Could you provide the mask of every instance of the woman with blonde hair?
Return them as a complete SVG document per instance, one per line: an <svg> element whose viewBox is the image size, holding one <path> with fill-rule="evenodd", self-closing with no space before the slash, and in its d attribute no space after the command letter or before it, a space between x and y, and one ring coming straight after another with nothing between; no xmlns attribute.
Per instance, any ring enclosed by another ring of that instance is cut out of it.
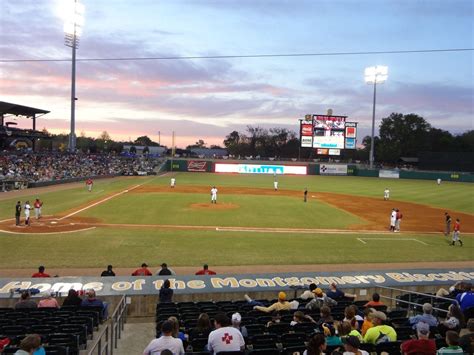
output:
<svg viewBox="0 0 474 355"><path fill-rule="evenodd" d="M173 316L172 316L168 318L168 320L172 325L172 335L174 338L178 338L182 340L183 342L183 343L187 340L185 335L184 333L179 331L180 325L179 327L179 322L177 318Z"/></svg>

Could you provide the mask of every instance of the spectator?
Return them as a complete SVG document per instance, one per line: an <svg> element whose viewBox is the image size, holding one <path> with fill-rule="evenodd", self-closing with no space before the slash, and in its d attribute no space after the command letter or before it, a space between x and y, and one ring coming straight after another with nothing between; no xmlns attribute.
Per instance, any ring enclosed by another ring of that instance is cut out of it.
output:
<svg viewBox="0 0 474 355"><path fill-rule="evenodd" d="M326 295L334 300L338 301L344 299L344 298L348 298L355 299L357 295L353 294L346 293L338 289L336 283L334 283L334 282L330 284L330 288Z"/></svg>
<svg viewBox="0 0 474 355"><path fill-rule="evenodd" d="M211 328L211 324L210 319L207 313L201 313L198 318L197 320L197 324L195 328L191 329L189 336L190 339L203 338L208 338L209 335L212 329Z"/></svg>
<svg viewBox="0 0 474 355"><path fill-rule="evenodd" d="M358 330L359 327L359 321L361 325L363 322L363 318L359 315L358 314L358 310L356 306L355 305L352 305L345 307L344 313L345 317L343 320L345 321L354 322Z"/></svg>
<svg viewBox="0 0 474 355"><path fill-rule="evenodd" d="M357 322L354 317L351 321L347 321L337 322L336 324L336 328L338 332L338 333L341 337L346 336L356 336L362 342L363 338L359 331L357 329Z"/></svg>
<svg viewBox="0 0 474 355"><path fill-rule="evenodd" d="M412 325L413 329L415 329L417 323L421 321L428 324L430 326L435 327L439 324L437 318L432 315L433 306L429 303L424 303L422 307L423 311L423 315L417 315L409 318L409 322L411 326Z"/></svg>
<svg viewBox="0 0 474 355"><path fill-rule="evenodd" d="M148 266L146 263L142 263L141 268L138 269L134 271L131 275L134 276L151 276L153 275L148 268Z"/></svg>
<svg viewBox="0 0 474 355"><path fill-rule="evenodd" d="M439 324L438 328L443 336L447 330L454 330L456 331L461 329L464 325L464 316L461 310L457 304L454 303L449 306L447 315L446 319Z"/></svg>
<svg viewBox="0 0 474 355"><path fill-rule="evenodd" d="M233 315L232 313L231 322L233 327L239 330L244 338L247 338L248 336L248 332L246 327L241 325L241 317L240 313L234 313Z"/></svg>
<svg viewBox="0 0 474 355"><path fill-rule="evenodd" d="M377 293L373 293L372 298L372 300L368 302L363 306L366 307L371 307L384 306L384 303L380 301L380 295Z"/></svg>
<svg viewBox="0 0 474 355"><path fill-rule="evenodd" d="M368 329L364 337L364 342L367 343L377 344L382 342L395 341L397 340L397 335L395 330L390 326L383 324L387 319L385 313L379 311L373 310L371 314L372 320L374 326Z"/></svg>
<svg viewBox="0 0 474 355"><path fill-rule="evenodd" d="M172 335L173 337L181 339L183 343L186 341L186 337L184 333L180 331L179 330L179 322L177 318L173 316L172 316L168 318L168 320L172 325Z"/></svg>
<svg viewBox="0 0 474 355"><path fill-rule="evenodd" d="M172 335L173 327L172 323L168 321L164 321L161 327L162 336L156 339L152 340L144 350L142 355L159 355L164 350L170 350L173 355L184 355L184 350L183 343L181 339L174 338Z"/></svg>
<svg viewBox="0 0 474 355"><path fill-rule="evenodd" d="M107 268L107 270L105 270L101 273L101 277L115 277L116 275L114 271L113 270L112 271L113 267L112 265L108 265Z"/></svg>
<svg viewBox="0 0 474 355"><path fill-rule="evenodd" d="M171 285L169 280L167 278L163 283L162 287L160 288L159 295L159 303L168 303L172 302L172 299L174 291L170 288Z"/></svg>
<svg viewBox="0 0 474 355"><path fill-rule="evenodd" d="M305 308L313 310L314 309L319 309L323 306L327 306L329 307L336 306L337 302L323 293L322 289L318 288L317 288L313 290L314 296L314 297L311 301L306 304Z"/></svg>
<svg viewBox="0 0 474 355"><path fill-rule="evenodd" d="M463 312L472 307L474 307L474 295L472 292L472 284L469 283L465 285L465 290L463 293L459 293L456 297L456 299L459 304L462 311Z"/></svg>
<svg viewBox="0 0 474 355"><path fill-rule="evenodd" d="M216 353L228 351L242 351L245 347L245 343L242 335L239 330L232 327L229 318L223 313L216 314L214 322L215 326L215 330L210 333L208 339L208 350L212 353Z"/></svg>
<svg viewBox="0 0 474 355"><path fill-rule="evenodd" d="M299 298L303 300L313 299L315 296L314 291L317 287L318 286L314 283L312 283L309 285L309 289L305 291L301 294Z"/></svg>
<svg viewBox="0 0 474 355"><path fill-rule="evenodd" d="M14 353L16 354L14 355L29 355L33 354L36 350L40 349L41 345L41 337L37 334L30 334L21 340L19 347L20 349Z"/></svg>
<svg viewBox="0 0 474 355"><path fill-rule="evenodd" d="M322 334L316 334L311 337L311 338L308 343L307 347L303 354L304 355L324 355L324 351L326 350L327 345L325 336Z"/></svg>
<svg viewBox="0 0 474 355"><path fill-rule="evenodd" d="M344 338L343 337L343 341L345 352L342 354L347 355L370 355L367 351L359 349L361 345L360 339L356 336L349 335L348 337Z"/></svg>
<svg viewBox="0 0 474 355"><path fill-rule="evenodd" d="M459 344L467 354L473 354L474 352L474 318L472 318L468 320L467 325L467 333L463 334L462 332L459 342Z"/></svg>
<svg viewBox="0 0 474 355"><path fill-rule="evenodd" d="M253 309L258 310L266 313L270 313L276 311L286 310L290 310L291 309L291 305L290 304L286 299L286 293L284 292L279 292L278 297L278 301L270 306L268 307L264 307L262 303L252 300L248 295L244 295L245 298L249 304L254 306Z"/></svg>
<svg viewBox="0 0 474 355"><path fill-rule="evenodd" d="M463 349L459 346L459 334L454 331L447 331L446 334L446 342L448 346L440 348L440 349L435 353L440 355L445 354L464 354L464 353Z"/></svg>
<svg viewBox="0 0 474 355"><path fill-rule="evenodd" d="M91 289L90 289L86 291L86 298L82 301L81 306L84 307L101 307L102 309L102 318L104 319L108 319L108 304L99 299L96 298L96 294L95 290Z"/></svg>
<svg viewBox="0 0 474 355"><path fill-rule="evenodd" d="M307 315L306 315L301 311L295 311L293 315L293 319L290 323L290 326L295 326L296 324L307 323L307 322L316 323L316 322L311 316Z"/></svg>
<svg viewBox="0 0 474 355"><path fill-rule="evenodd" d="M45 295L45 296L38 304L38 308L59 308L59 305L57 301L54 297L54 293L49 293Z"/></svg>
<svg viewBox="0 0 474 355"><path fill-rule="evenodd" d="M168 267L166 263L162 263L161 265L161 269L158 273L157 275L160 276L167 276L174 275L174 272L170 269Z"/></svg>
<svg viewBox="0 0 474 355"><path fill-rule="evenodd" d="M21 297L20 299L15 305L15 309L32 309L37 308L37 303L30 299L30 294L28 291L24 291L21 293Z"/></svg>
<svg viewBox="0 0 474 355"><path fill-rule="evenodd" d="M408 340L402 343L401 347L401 351L403 355L436 355L436 344L434 339L429 339L430 330L430 326L426 323L422 322L418 322L416 326L417 335L417 339Z"/></svg>
<svg viewBox="0 0 474 355"><path fill-rule="evenodd" d="M204 264L203 267L203 269L196 272L195 275L216 275L216 272L213 271L208 269L208 265L206 264Z"/></svg>
<svg viewBox="0 0 474 355"><path fill-rule="evenodd" d="M50 275L44 272L45 271L45 267L43 266L39 266L38 271L38 272L33 274L31 277L34 278L46 278L51 277Z"/></svg>
<svg viewBox="0 0 474 355"><path fill-rule="evenodd" d="M363 336L366 334L367 330L373 327L371 312L375 309L371 308L366 308L364 311L364 319L361 328L361 335Z"/></svg>
<svg viewBox="0 0 474 355"><path fill-rule="evenodd" d="M334 320L331 314L331 309L327 306L322 306L320 309L320 318L317 323L318 326L320 326L324 323L330 323L334 322Z"/></svg>
<svg viewBox="0 0 474 355"><path fill-rule="evenodd" d="M68 292L68 296L65 298L62 305L65 306L80 306L82 303L82 298L80 298L77 291L73 289L70 289Z"/></svg>
<svg viewBox="0 0 474 355"><path fill-rule="evenodd" d="M323 323L321 327L323 332L326 337L326 342L327 346L337 346L342 345L342 341L338 334L337 335L336 330L332 323Z"/></svg>

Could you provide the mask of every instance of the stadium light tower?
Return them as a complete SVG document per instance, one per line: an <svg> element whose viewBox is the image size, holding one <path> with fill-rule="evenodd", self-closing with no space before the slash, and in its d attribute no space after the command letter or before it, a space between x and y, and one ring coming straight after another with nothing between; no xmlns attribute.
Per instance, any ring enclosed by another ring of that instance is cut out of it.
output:
<svg viewBox="0 0 474 355"><path fill-rule="evenodd" d="M84 5L79 2L79 0L67 0L67 6L64 13L65 19L64 25L65 41L65 45L72 48L72 60L71 83L71 111L70 126L69 147L69 151L74 152L76 148L75 121L75 107L76 95L75 91L76 81L76 51L79 45L79 40L82 34L82 29L84 22Z"/></svg>
<svg viewBox="0 0 474 355"><path fill-rule="evenodd" d="M367 67L365 70L365 82L368 84L373 84L374 88L373 97L373 108L372 121L371 142L371 146L369 159L370 169L374 168L373 167L374 159L374 137L375 121L376 99L376 88L377 84L382 84L387 80L388 76L388 66L375 66L371 67Z"/></svg>

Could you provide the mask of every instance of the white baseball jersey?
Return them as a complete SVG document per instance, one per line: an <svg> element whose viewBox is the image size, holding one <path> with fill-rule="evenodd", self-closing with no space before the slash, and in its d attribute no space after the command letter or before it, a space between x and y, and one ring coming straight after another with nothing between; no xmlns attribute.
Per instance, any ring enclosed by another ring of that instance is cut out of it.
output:
<svg viewBox="0 0 474 355"><path fill-rule="evenodd" d="M278 181L274 181L274 188L275 190L278 189Z"/></svg>
<svg viewBox="0 0 474 355"><path fill-rule="evenodd" d="M238 329L231 327L223 327L213 331L209 334L208 341L208 348L211 353L214 353L230 351L240 351L245 345L243 337L241 333Z"/></svg>
<svg viewBox="0 0 474 355"><path fill-rule="evenodd" d="M217 198L217 191L218 193L217 187L216 189L215 187L211 189L211 198L212 200L216 200Z"/></svg>
<svg viewBox="0 0 474 355"><path fill-rule="evenodd" d="M25 216L28 217L30 216L30 210L31 208L29 204L25 204L24 209Z"/></svg>
<svg viewBox="0 0 474 355"><path fill-rule="evenodd" d="M171 182L170 183L173 188L175 185L176 179L175 178L171 178Z"/></svg>
<svg viewBox="0 0 474 355"><path fill-rule="evenodd" d="M384 198L389 198L390 191L387 189L385 189L384 192Z"/></svg>

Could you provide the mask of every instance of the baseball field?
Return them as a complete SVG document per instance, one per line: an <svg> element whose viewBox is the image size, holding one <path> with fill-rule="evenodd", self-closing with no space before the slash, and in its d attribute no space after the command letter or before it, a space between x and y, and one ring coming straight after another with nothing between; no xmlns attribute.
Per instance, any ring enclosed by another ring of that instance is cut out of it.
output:
<svg viewBox="0 0 474 355"><path fill-rule="evenodd" d="M0 270L32 270L42 263L55 270L80 270L100 268L112 263L116 268L135 268L145 261L154 268L166 261L172 267L198 267L205 262L215 267L227 268L244 266L258 273L260 267L328 264L406 263L413 262L474 262L474 184L443 182L439 187L434 181L322 176L278 176L279 190L274 192L272 175L236 175L197 173L167 173L159 176L114 178L95 181L93 192L88 192L83 184L69 184L4 193L0 194ZM36 220L33 213L31 226L15 226L14 207L17 201L32 203L37 197L43 201L43 218ZM445 210L449 212L453 219L460 218L463 247L449 245L450 238L443 235ZM389 217L392 208L399 208L403 215L400 233L388 233ZM210 190L213 185L218 188L218 203L210 204ZM390 190L391 200L383 201L383 191L387 186ZM172 175L178 184L172 190L169 185ZM307 203L303 201L304 188L309 190Z"/></svg>

